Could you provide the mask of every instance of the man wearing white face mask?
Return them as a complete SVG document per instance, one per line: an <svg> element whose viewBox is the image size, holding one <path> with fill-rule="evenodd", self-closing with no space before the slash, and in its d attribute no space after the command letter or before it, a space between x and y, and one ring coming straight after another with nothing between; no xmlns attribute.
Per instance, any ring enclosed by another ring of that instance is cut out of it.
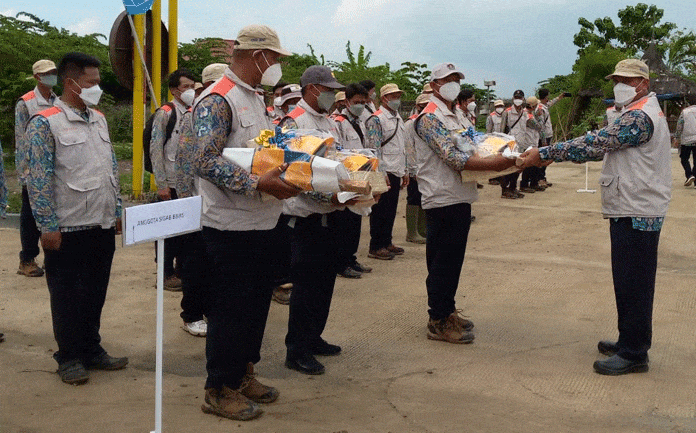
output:
<svg viewBox="0 0 696 433"><path fill-rule="evenodd" d="M26 181L28 174L28 153L29 145L25 139L25 132L27 124L30 118L39 112L53 106L56 96L52 89L57 83L57 71L54 62L49 60L39 60L32 66L33 78L38 82L35 88L21 97L15 107L15 163L20 185L22 186L22 204L20 216L20 237L22 249L19 254L20 258L19 268L17 273L29 277L38 277L44 274L43 269L37 265L35 259L39 253L39 244L40 233L37 228L29 203L26 185Z"/></svg>
<svg viewBox="0 0 696 433"><path fill-rule="evenodd" d="M475 124L476 122L475 111L477 107L475 101L476 99L473 91L469 89L464 89L458 94L457 101L456 113L465 129L471 127L476 128Z"/></svg>
<svg viewBox="0 0 696 433"><path fill-rule="evenodd" d="M334 212L346 209L337 201L337 194L303 193L284 202L283 214L289 217L288 224L291 229L291 281L293 285L288 322L288 330L285 340L287 350L285 366L305 374L324 374L325 367L316 359L314 355L329 356L341 354L341 346L327 343L322 337L328 318L337 274L342 264L339 258L339 243L346 241L339 237L341 228L334 217ZM336 123L328 116L335 99L334 92L345 87L337 81L327 66L314 65L307 68L300 78L302 98L295 109L281 121L280 126L290 129L315 129L329 131L336 140L340 139Z"/></svg>
<svg viewBox="0 0 696 433"><path fill-rule="evenodd" d="M505 109L505 103L501 100L496 100L494 103L494 109L489 115L486 120L486 133L498 132L502 132L502 114Z"/></svg>
<svg viewBox="0 0 696 433"><path fill-rule="evenodd" d="M352 83L347 86L345 91L346 107L341 114L335 117L340 137L339 141L344 149L363 149L367 133L360 117L369 101L369 94L360 84ZM362 274L371 272L373 268L360 264L357 260L356 254L359 247L362 221L362 216L355 213L349 209L333 212L337 225L343 228L346 242L342 242L339 246L341 251L340 256L344 259L343 264L339 266L339 275L345 278L361 278Z"/></svg>
<svg viewBox="0 0 696 433"><path fill-rule="evenodd" d="M175 99L161 106L153 115L150 145L150 156L153 172L158 189L157 194L159 200L169 200L178 198L176 187L177 174L176 169L176 158L180 134L183 128L184 115L195 99L195 93L194 86L196 79L192 72L185 69L180 69L173 72L168 78L168 87ZM174 265L175 258L179 267L180 265L179 251L180 237L174 237L165 240L164 268L165 274L165 289L176 291L181 290L181 279L175 274Z"/></svg>
<svg viewBox="0 0 696 433"><path fill-rule="evenodd" d="M271 403L277 399L279 390L261 384L254 374L254 364L260 360L260 351L270 304L277 266L276 261L283 240L275 229L285 200L301 192L279 178L288 165L274 167L261 175L251 174L222 156L224 149L246 147L247 141L258 136L261 130L273 129L265 105L255 91L259 84L273 86L281 79L280 57L292 54L281 47L277 32L264 25L250 25L241 29L237 36L231 62L222 75L195 100L192 112L193 145L198 156L193 168L200 179L199 190L203 199L202 235L213 272L211 278L206 314L208 321L206 344L207 374L203 412L238 420L248 420L259 416L263 412L258 403ZM274 196L277 200L261 198L261 192Z"/></svg>
<svg viewBox="0 0 696 433"><path fill-rule="evenodd" d="M404 249L393 244L392 239L393 226L395 221L400 189L407 187L409 182L409 177L406 173L406 159L405 148L404 123L398 111L400 107L402 92L396 84L390 83L381 87L380 92L381 106L366 122L367 138L366 147L376 150L380 160L380 168L386 172L389 180L389 190L381 196L379 202L373 206L370 218L370 231L371 239L368 257L384 260L392 260L395 256L404 254Z"/></svg>
<svg viewBox="0 0 696 433"><path fill-rule="evenodd" d="M616 103L623 107L622 114L606 127L577 138L538 149L530 149L521 156L526 159L525 166L540 165L551 162L572 161L577 163L604 160L599 182L602 190L602 211L604 218L609 219L612 271L618 318L619 341L599 341L598 351L611 357L594 363L593 367L598 374L616 375L648 371L648 354L652 338L652 314L660 233L671 196L671 169L670 132L656 95L649 92L649 68L644 62L634 59L619 61L609 78L615 82L614 93Z"/></svg>
<svg viewBox="0 0 696 433"><path fill-rule="evenodd" d="M499 171L514 165L515 161L499 156L484 159L460 151L452 139L452 133L463 128L454 111L454 102L460 91L460 81L465 75L450 63L444 63L434 67L431 78L432 96L428 104L414 121L417 174L422 207L427 215L426 256L428 275L426 282L429 309L428 338L456 344L472 343L474 339L472 322L459 316L455 301L471 223L471 205L478 197L476 182L462 182L461 170L492 170Z"/></svg>
<svg viewBox="0 0 696 433"><path fill-rule="evenodd" d="M53 107L40 112L31 119L26 129L26 138L30 146L27 186L33 213L41 234L41 242L45 256L46 279L49 290L54 333L59 349L53 356L59 365L58 373L62 381L69 384L83 384L89 379L86 369L118 370L125 367L129 359L110 357L100 344L100 318L106 295L115 247L115 234L120 233L121 201L119 193L118 168L104 115L90 107L97 104L101 96L99 62L96 58L82 53L68 53L60 62L58 72L64 91Z"/></svg>

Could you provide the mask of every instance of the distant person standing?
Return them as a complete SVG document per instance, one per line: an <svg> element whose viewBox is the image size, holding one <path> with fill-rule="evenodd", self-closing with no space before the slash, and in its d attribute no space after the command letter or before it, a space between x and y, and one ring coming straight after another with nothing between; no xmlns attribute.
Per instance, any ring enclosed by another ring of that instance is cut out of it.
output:
<svg viewBox="0 0 696 433"><path fill-rule="evenodd" d="M505 103L501 100L496 100L494 103L494 109L489 115L486 120L486 133L498 132L502 132L502 126L501 128L502 120L502 114L505 109Z"/></svg>
<svg viewBox="0 0 696 433"><path fill-rule="evenodd" d="M100 112L92 108L101 98L99 60L83 53L67 53L60 62L58 72L64 91L53 107L40 112L31 119L26 129L26 138L29 145L29 172L27 184L31 207L41 232L41 242L45 256L46 276L50 297L54 334L59 350L52 355L59 365L58 373L64 383L81 385L89 379L86 369L118 370L128 365L128 358L111 358L100 344L100 322L108 285L115 248L115 234L121 231L121 200L119 192L118 166L109 135L106 119Z"/></svg>
<svg viewBox="0 0 696 433"><path fill-rule="evenodd" d="M414 127L414 121L427 105L430 98L430 94L420 94L416 99L414 109L414 114L404 123L404 141L406 157L406 170L409 176L409 182L407 188L406 222L407 230L406 241L418 244L426 244L426 224L425 213L421 206L421 194L418 189L417 172L417 165L415 143L416 135Z"/></svg>
<svg viewBox="0 0 696 433"><path fill-rule="evenodd" d="M409 178L406 173L406 161L404 139L404 123L399 112L403 92L393 83L387 83L380 90L381 106L365 123L367 132L366 141L366 148L375 149L380 160L380 166L387 174L389 182L389 190L380 196L379 202L374 205L370 217L370 232L371 238L368 257L384 260L391 260L396 255L404 255L404 249L393 244L392 234L396 215L400 189L407 187L409 182Z"/></svg>
<svg viewBox="0 0 696 433"><path fill-rule="evenodd" d="M539 104L539 109L542 111L540 120L543 126L542 133L542 142L540 146L550 145L553 138L553 128L549 110L559 101L565 97L571 95L568 93L563 93L549 101L549 90L545 88L541 88L538 92ZM539 185L543 187L550 187L554 185L546 180L546 167L540 167L538 172L540 178Z"/></svg>
<svg viewBox="0 0 696 433"><path fill-rule="evenodd" d="M22 249L19 255L20 261L19 268L17 273L28 277L39 277L44 275L44 270L36 263L35 259L39 253L39 243L40 233L36 225L30 205L27 189L29 146L25 138L25 130L30 118L39 112L52 107L56 99L55 93L51 89L57 85L57 70L53 61L44 59L36 62L32 68L33 76L37 83L35 88L21 97L15 107L15 163L17 173L22 190L22 205L20 213L20 237Z"/></svg>
<svg viewBox="0 0 696 433"><path fill-rule="evenodd" d="M154 114L150 144L150 154L153 172L158 189L157 196L160 201L174 200L178 198L176 187L177 174L176 169L176 158L179 145L179 139L183 126L184 115L195 99L195 76L189 71L185 69L179 69L170 74L168 81L168 87L174 99L160 107ZM175 272L174 261L177 260L177 267L180 267L180 236L165 239L164 258L164 286L166 290L181 291L181 281Z"/></svg>
<svg viewBox="0 0 696 433"><path fill-rule="evenodd" d="M696 172L696 105L692 105L683 109L678 119L675 135L675 142L679 147L680 160L685 172L686 181L684 182L684 186L690 186L694 184ZM688 160L691 158L692 163Z"/></svg>
<svg viewBox="0 0 696 433"><path fill-rule="evenodd" d="M369 100L368 92L360 85L355 82L347 86L345 92L347 106L342 113L334 118L336 122L339 135L339 143L345 149L363 149L367 133L361 117ZM345 278L361 278L362 274L371 272L372 268L359 263L356 256L360 241L362 222L362 216L347 208L332 213L337 226L342 228L345 235L343 241L339 243L340 256L343 260L343 264L339 266L339 275Z"/></svg>

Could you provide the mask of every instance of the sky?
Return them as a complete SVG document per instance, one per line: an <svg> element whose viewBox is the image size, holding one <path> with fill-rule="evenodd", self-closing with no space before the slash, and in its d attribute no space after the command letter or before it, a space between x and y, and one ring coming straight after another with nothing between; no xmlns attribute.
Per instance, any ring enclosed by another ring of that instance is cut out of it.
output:
<svg viewBox="0 0 696 433"><path fill-rule="evenodd" d="M361 44L372 53L370 65L375 66L388 62L394 70L406 61L424 63L431 67L443 62L452 62L462 70L466 77L464 82L483 88L483 80L494 80L498 84L490 89L500 96L510 98L515 89L523 89L528 96L539 87L538 82L556 75L569 74L577 57L577 48L572 42L574 34L579 31L578 18L585 17L591 21L608 16L618 23L617 11L628 5L635 5L640 1L573 0L257 0L248 2L228 0L197 1L179 0L179 42L190 42L193 38L212 37L234 39L240 29L249 24L265 24L276 30L284 47L294 53L308 54L310 43L318 56L323 54L327 60L346 61L345 44L350 40L355 53ZM79 34L102 33L108 37L112 24L124 7L120 0L0 0L0 14L13 16L20 11L30 12L58 27L62 27ZM675 22L679 28L695 29L693 0L642 1L665 9L664 21ZM163 18L167 23L167 0L162 0Z"/></svg>

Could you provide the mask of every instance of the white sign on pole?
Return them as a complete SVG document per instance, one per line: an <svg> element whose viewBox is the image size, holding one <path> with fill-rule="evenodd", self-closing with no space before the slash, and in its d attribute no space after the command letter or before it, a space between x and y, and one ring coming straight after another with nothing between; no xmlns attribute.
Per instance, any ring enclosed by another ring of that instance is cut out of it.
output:
<svg viewBox="0 0 696 433"><path fill-rule="evenodd" d="M123 222L123 245L128 246L201 230L202 197L198 196L187 198L167 201L125 208Z"/></svg>
<svg viewBox="0 0 696 433"><path fill-rule="evenodd" d="M156 355L155 416L155 430L150 433L162 433L163 358L164 272L164 239L178 235L201 230L202 199L199 195L195 197L166 201L150 204L125 208L123 216L123 245L128 246L156 240L158 255L157 272Z"/></svg>

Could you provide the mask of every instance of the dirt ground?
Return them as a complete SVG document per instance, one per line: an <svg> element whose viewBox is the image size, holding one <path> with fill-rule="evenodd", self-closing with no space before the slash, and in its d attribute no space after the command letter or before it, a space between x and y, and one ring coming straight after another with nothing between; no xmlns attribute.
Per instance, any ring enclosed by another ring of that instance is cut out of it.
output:
<svg viewBox="0 0 696 433"><path fill-rule="evenodd" d="M404 196L395 225L395 243L406 247L406 254L389 262L367 259L368 223L364 221L359 260L375 268L360 280L338 279L325 338L344 347L341 356L322 359L328 370L324 376L309 377L283 368L288 307L272 304L260 363L256 366L262 380L279 388L281 396L258 421L236 422L201 413L205 375L204 340L181 331L180 294L165 292L164 432L452 432L696 432L696 355L696 270L694 266L696 231L696 189L682 187L683 171L673 154L673 198L661 237L654 319L654 339L649 373L615 377L595 375L591 364L602 357L595 348L598 340L617 336L611 275L608 223L600 217L599 194L580 194L575 191L584 187L584 166L567 163L549 167L548 176L554 187L519 200L501 200L499 188L486 185L473 209L477 219L472 226L457 299L459 307L475 322L476 341L470 345L454 345L426 340L425 246L405 243ZM8 340L0 345L0 432L150 432L154 427L155 268L152 245L117 249L102 324L103 344L112 355L130 357L129 368L115 372L93 372L87 385L76 387L61 384L51 354L57 348L53 338L46 280L16 276L19 232L13 228L0 228L0 329ZM601 163L590 163L590 188L596 187Z"/></svg>

